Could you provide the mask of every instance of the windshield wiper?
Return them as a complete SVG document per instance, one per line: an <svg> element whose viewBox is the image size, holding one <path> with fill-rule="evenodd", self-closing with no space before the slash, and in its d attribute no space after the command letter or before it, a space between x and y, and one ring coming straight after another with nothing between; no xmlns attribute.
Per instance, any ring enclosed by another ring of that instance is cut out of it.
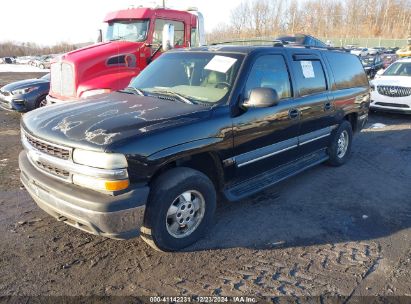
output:
<svg viewBox="0 0 411 304"><path fill-rule="evenodd" d="M141 96L146 96L145 92L142 90L137 88L131 87L127 87L123 90L120 90L119 92L135 94L137 94Z"/></svg>
<svg viewBox="0 0 411 304"><path fill-rule="evenodd" d="M150 91L150 93L159 94L160 94L177 97L181 101L188 104L195 104L194 102L185 96L182 95L173 91L165 90L153 90L155 91Z"/></svg>

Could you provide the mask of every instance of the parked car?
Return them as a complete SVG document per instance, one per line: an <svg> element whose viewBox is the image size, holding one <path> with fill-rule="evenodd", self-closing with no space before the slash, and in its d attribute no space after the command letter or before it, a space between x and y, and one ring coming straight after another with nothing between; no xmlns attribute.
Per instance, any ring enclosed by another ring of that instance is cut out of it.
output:
<svg viewBox="0 0 411 304"><path fill-rule="evenodd" d="M377 52L381 54L385 52L386 48L384 47L378 46L380 47L373 47L373 49L377 51Z"/></svg>
<svg viewBox="0 0 411 304"><path fill-rule="evenodd" d="M41 69L49 69L51 65L52 60L57 56L55 55L44 55L44 56L39 57L35 64L35 66L39 67Z"/></svg>
<svg viewBox="0 0 411 304"><path fill-rule="evenodd" d="M16 58L16 63L21 64L29 64L29 62L30 62L32 58L29 56L24 56Z"/></svg>
<svg viewBox="0 0 411 304"><path fill-rule="evenodd" d="M7 64L14 64L16 62L14 57L3 57L2 59L2 63Z"/></svg>
<svg viewBox="0 0 411 304"><path fill-rule="evenodd" d="M411 59L400 59L392 64L372 81L371 86L372 91L371 94L371 109L378 111L395 112L407 113L411 114Z"/></svg>
<svg viewBox="0 0 411 304"><path fill-rule="evenodd" d="M40 207L59 220L87 232L118 239L128 238L139 235L154 248L165 251L179 250L193 243L207 232L213 220L217 197L222 196L231 202L243 199L315 165L325 162L335 167L348 162L354 133L362 129L368 117L369 97L369 83L359 59L355 56L344 52L301 47L231 46L218 46L169 51L162 55L138 75L124 91L93 96L81 101L42 108L22 116L22 141L25 148L19 156L22 183Z"/></svg>
<svg viewBox="0 0 411 304"><path fill-rule="evenodd" d="M411 57L411 45L408 45L396 51L396 55L401 58L402 57Z"/></svg>
<svg viewBox="0 0 411 304"><path fill-rule="evenodd" d="M384 53L382 56L383 64L383 68L385 69L394 62L398 59L398 56L394 54L388 54Z"/></svg>
<svg viewBox="0 0 411 304"><path fill-rule="evenodd" d="M376 55L381 53L381 51L379 49L375 48L369 48L368 51L368 55Z"/></svg>
<svg viewBox="0 0 411 304"><path fill-rule="evenodd" d="M313 37L313 36L302 34L298 34L294 35L282 36L276 38L276 40L278 40L285 44L302 45L307 46L320 47L327 48L328 46L327 44L318 39Z"/></svg>
<svg viewBox="0 0 411 304"><path fill-rule="evenodd" d="M386 48L388 49L384 50L384 54L396 54L396 49L392 48Z"/></svg>
<svg viewBox="0 0 411 304"><path fill-rule="evenodd" d="M38 56L33 58L29 63L30 65L43 69L49 69L51 65L51 61L57 56L55 55L44 55L42 56Z"/></svg>
<svg viewBox="0 0 411 304"><path fill-rule="evenodd" d="M10 110L14 110L20 112L26 112L43 106L47 103L45 99L49 91L50 85L50 74L47 74L42 77L37 79L31 79L19 81L9 84L0 88L0 106L4 109Z"/></svg>
<svg viewBox="0 0 411 304"><path fill-rule="evenodd" d="M361 57L361 61L368 77L372 79L380 69L382 69L384 63L381 56L378 54L374 56L369 56Z"/></svg>
<svg viewBox="0 0 411 304"><path fill-rule="evenodd" d="M351 50L351 54L353 54L360 57L365 56L367 56L369 53L368 48L354 48L356 49Z"/></svg>

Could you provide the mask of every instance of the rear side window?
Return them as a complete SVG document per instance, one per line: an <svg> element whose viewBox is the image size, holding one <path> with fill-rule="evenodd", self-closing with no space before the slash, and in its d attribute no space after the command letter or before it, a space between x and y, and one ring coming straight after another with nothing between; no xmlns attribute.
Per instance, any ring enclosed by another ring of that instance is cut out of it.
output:
<svg viewBox="0 0 411 304"><path fill-rule="evenodd" d="M326 52L326 56L332 69L337 89L343 89L355 87L359 87L368 86L368 80L361 63L358 57L354 55L337 52Z"/></svg>
<svg viewBox="0 0 411 304"><path fill-rule="evenodd" d="M298 85L299 91L299 95L302 96L310 95L323 92L327 90L327 85L325 76L323 68L321 62L318 60L295 60L293 62L296 80Z"/></svg>

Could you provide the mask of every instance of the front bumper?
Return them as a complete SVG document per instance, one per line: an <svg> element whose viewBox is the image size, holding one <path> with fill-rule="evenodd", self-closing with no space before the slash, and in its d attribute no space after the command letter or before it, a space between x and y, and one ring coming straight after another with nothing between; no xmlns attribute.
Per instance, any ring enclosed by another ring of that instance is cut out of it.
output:
<svg viewBox="0 0 411 304"><path fill-rule="evenodd" d="M0 107L6 110L12 111L25 112L28 110L26 104L27 104L27 100L21 96L16 96L12 95L6 96L0 94Z"/></svg>
<svg viewBox="0 0 411 304"><path fill-rule="evenodd" d="M127 239L138 236L144 219L145 207L149 191L149 186L141 186L122 194L113 196L100 193L70 184L66 184L45 175L38 171L30 162L25 151L21 151L19 158L19 164L21 172L21 181L38 206L56 219L79 229L93 234L116 239Z"/></svg>
<svg viewBox="0 0 411 304"><path fill-rule="evenodd" d="M371 100L370 109L376 111L380 111L396 113L404 113L411 114L411 96L403 97L394 97L384 96L374 91L371 95Z"/></svg>

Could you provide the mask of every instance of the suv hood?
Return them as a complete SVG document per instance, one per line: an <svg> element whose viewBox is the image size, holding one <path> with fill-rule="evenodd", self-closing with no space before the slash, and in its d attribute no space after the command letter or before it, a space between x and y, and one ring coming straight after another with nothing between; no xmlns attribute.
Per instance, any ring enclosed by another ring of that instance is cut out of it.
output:
<svg viewBox="0 0 411 304"><path fill-rule="evenodd" d="M28 88L29 87L40 84L49 83L49 81L44 79L27 79L29 80L24 80L11 83L2 87L2 91L5 91L10 92L15 90L18 89Z"/></svg>
<svg viewBox="0 0 411 304"><path fill-rule="evenodd" d="M28 132L37 137L51 142L76 148L84 148L92 150L102 151L110 145L136 136L140 136L166 128L170 128L210 116L210 108L202 105L193 105L182 103L178 101L171 101L150 97L146 97L116 92L109 94L103 94L77 102L72 102L65 104L54 105L38 109L24 115L22 121L22 127Z"/></svg>
<svg viewBox="0 0 411 304"><path fill-rule="evenodd" d="M411 87L411 77L409 76L381 76L377 79L374 79L372 82L373 85L383 85L394 86Z"/></svg>

